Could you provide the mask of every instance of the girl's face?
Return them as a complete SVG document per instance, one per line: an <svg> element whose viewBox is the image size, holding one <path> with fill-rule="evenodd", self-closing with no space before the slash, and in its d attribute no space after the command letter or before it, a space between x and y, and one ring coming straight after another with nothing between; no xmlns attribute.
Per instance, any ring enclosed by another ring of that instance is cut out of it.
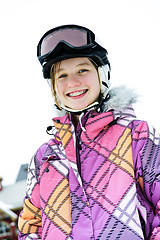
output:
<svg viewBox="0 0 160 240"><path fill-rule="evenodd" d="M65 106L75 110L80 110L95 102L98 98L100 93L100 85L97 71L96 69L89 59L84 57L79 57L81 58L73 58L61 61L60 66L55 73L55 86L56 94L58 98Z"/></svg>

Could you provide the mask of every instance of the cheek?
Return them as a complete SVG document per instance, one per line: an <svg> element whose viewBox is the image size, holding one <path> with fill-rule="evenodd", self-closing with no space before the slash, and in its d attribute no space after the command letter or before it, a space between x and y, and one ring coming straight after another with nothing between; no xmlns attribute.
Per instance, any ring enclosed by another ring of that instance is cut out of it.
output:
<svg viewBox="0 0 160 240"><path fill-rule="evenodd" d="M95 77L94 75L94 79L93 77L91 85L93 87L94 85L95 90L100 91L100 82L98 76Z"/></svg>
<svg viewBox="0 0 160 240"><path fill-rule="evenodd" d="M95 80L92 84L92 88L96 97L99 97L100 92L101 94L101 89L99 79L95 79ZM94 87L93 88L93 86L94 86Z"/></svg>
<svg viewBox="0 0 160 240"><path fill-rule="evenodd" d="M55 88L57 97L58 97L60 100L63 95L64 90L64 86L60 83L59 83L57 84L56 84Z"/></svg>

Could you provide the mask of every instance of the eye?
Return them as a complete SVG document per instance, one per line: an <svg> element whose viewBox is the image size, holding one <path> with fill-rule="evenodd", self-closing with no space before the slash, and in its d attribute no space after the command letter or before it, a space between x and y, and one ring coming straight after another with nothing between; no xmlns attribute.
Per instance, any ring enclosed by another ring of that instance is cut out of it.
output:
<svg viewBox="0 0 160 240"><path fill-rule="evenodd" d="M67 77L67 74L61 74L61 76L60 74L58 78L61 79Z"/></svg>
<svg viewBox="0 0 160 240"><path fill-rule="evenodd" d="M88 69L83 69L79 70L79 74L80 73L88 72Z"/></svg>

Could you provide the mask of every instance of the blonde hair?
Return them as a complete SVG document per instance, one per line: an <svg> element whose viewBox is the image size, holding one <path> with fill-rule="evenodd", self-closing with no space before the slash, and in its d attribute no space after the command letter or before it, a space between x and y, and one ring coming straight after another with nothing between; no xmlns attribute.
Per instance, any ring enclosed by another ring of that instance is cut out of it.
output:
<svg viewBox="0 0 160 240"><path fill-rule="evenodd" d="M51 69L51 81L50 79L51 85L51 92L53 97L54 97L56 105L61 109L60 105L57 99L56 92L56 88L55 84L56 86L56 81L55 76L56 72L60 69L60 66L61 62L58 62L54 64Z"/></svg>

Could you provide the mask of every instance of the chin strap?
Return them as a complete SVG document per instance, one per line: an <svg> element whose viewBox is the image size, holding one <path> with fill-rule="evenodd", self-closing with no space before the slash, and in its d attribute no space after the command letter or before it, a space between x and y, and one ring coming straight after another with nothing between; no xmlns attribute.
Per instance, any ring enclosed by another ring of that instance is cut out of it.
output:
<svg viewBox="0 0 160 240"><path fill-rule="evenodd" d="M61 103L61 108L68 112L73 113L79 115L80 115L84 112L88 111L89 110L95 109L95 107L99 105L99 102L97 101L91 104L87 107L82 109L77 109L77 110L69 108L62 104Z"/></svg>

